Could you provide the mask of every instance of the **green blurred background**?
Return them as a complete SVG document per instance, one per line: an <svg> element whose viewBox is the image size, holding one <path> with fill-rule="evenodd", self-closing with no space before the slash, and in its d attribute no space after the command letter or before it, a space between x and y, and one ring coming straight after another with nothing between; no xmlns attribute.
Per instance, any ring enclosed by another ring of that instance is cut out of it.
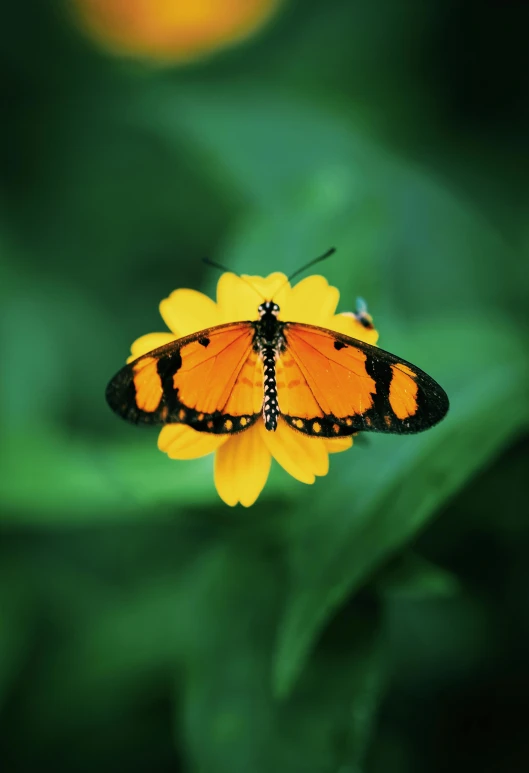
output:
<svg viewBox="0 0 529 773"><path fill-rule="evenodd" d="M3 4L0 32L0 168L1 476L0 489L0 766L2 771L74 771L230 773L396 773L470 771L510 773L529 770L529 560L528 488L529 92L528 5L521 2L414 2L293 0L253 38L198 63L164 68L114 58L83 37L61 5L25 0ZM127 426L110 413L104 401L105 384L121 365L133 338L162 328L157 303L177 286L213 292L218 275L200 261L206 255L245 273L289 272L334 244L339 250L322 271L341 290L343 311L365 296L380 332L380 345L423 367L446 388L453 406L445 422L417 437L359 437L352 451L332 457L330 474L307 488L277 468L255 507L230 509L219 501L212 481L212 459L173 463L156 449L156 433Z"/></svg>

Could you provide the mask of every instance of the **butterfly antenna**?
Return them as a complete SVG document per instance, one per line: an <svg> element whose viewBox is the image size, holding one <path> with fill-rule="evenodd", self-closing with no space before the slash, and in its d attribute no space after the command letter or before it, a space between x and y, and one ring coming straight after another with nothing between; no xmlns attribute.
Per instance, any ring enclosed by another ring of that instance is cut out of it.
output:
<svg viewBox="0 0 529 773"><path fill-rule="evenodd" d="M336 248L332 247L323 254L316 258L312 260L298 269L287 278L289 282L298 275L314 265L326 259L336 252Z"/></svg>
<svg viewBox="0 0 529 773"><path fill-rule="evenodd" d="M214 261L206 257L202 259L204 263L210 266L225 272L233 273L230 269L221 264ZM247 279L244 276L238 275L237 276L256 292L259 296L261 300L263 300L263 296L261 292Z"/></svg>
<svg viewBox="0 0 529 773"><path fill-rule="evenodd" d="M298 269L285 279L287 280L282 284L275 290L274 295L281 291L284 286L288 284L291 280L312 266L326 259L332 255L337 249L333 247L328 250L323 254L312 260Z"/></svg>
<svg viewBox="0 0 529 773"><path fill-rule="evenodd" d="M204 263L219 270L227 272L231 272L230 269L221 264L214 261L207 257L204 257L203 260Z"/></svg>

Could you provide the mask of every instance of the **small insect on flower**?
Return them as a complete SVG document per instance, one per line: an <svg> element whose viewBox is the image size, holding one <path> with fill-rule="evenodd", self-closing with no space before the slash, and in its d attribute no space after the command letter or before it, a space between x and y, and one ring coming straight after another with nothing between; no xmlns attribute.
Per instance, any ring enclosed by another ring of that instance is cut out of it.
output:
<svg viewBox="0 0 529 773"><path fill-rule="evenodd" d="M447 394L432 378L415 366L375 346L378 336L364 301L358 299L356 312L335 313L340 293L321 276L309 276L291 288L290 279L278 272L263 278L225 273L219 278L216 303L196 290L178 289L160 304L160 313L172 333L151 333L135 341L128 363L110 382L105 393L112 411L133 424L163 425L157 445L174 459L197 458L215 451L215 483L220 496L228 504L252 505L267 482L272 456L294 477L307 484L328 472L328 454L350 448L353 435L361 431L408 434L424 431L443 419L449 407ZM301 271L334 253L334 248L310 263Z"/></svg>

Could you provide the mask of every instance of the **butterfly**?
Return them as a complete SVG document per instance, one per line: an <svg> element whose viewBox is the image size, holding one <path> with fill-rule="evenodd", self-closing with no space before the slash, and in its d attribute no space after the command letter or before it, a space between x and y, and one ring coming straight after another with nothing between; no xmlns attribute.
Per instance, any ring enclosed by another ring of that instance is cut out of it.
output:
<svg viewBox="0 0 529 773"><path fill-rule="evenodd" d="M279 320L280 306L271 299L257 305L257 319L223 324L185 336L141 356L121 369L110 382L106 391L106 399L115 413L131 423L157 425L173 423L185 424L197 431L219 435L230 435L248 430L262 417L266 430L275 431L280 420L306 436L330 438L349 436L361 431L405 434L421 432L435 425L446 415L449 405L448 396L436 381L416 366L380 348L332 330L308 324ZM354 317L365 327L372 327L372 319L361 301Z"/></svg>

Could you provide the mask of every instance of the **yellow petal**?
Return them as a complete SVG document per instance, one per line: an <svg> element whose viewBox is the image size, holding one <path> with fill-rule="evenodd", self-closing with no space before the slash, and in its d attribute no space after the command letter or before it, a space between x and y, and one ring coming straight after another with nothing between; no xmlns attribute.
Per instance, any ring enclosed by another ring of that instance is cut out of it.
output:
<svg viewBox="0 0 529 773"><path fill-rule="evenodd" d="M275 432L267 431L261 421L258 425L264 442L272 455L276 460L291 476L304 483L311 484L315 482L315 476L322 476L327 474L329 467L328 453L323 439L305 436L290 428L284 421L280 420Z"/></svg>
<svg viewBox="0 0 529 773"><path fill-rule="evenodd" d="M240 277L232 273L226 272L219 278L217 286L217 302L219 314L222 323L234 321L249 320L254 320L258 318L257 308L263 299L258 291L251 286Z"/></svg>
<svg viewBox="0 0 529 773"><path fill-rule="evenodd" d="M216 325L221 323L217 306L214 301L202 293L191 289L177 289L169 297L161 301L159 309L164 322L177 337L182 337Z"/></svg>
<svg viewBox="0 0 529 773"><path fill-rule="evenodd" d="M344 312L333 316L327 327L332 330L336 331L373 345L377 343L379 336L377 329L370 329L366 328L356 319L352 313L348 312Z"/></svg>
<svg viewBox="0 0 529 773"><path fill-rule="evenodd" d="M158 438L158 448L169 456L169 458L181 460L198 458L209 454L215 451L230 438L224 435L215 435L197 431L186 425L182 424L168 424L162 428Z"/></svg>
<svg viewBox="0 0 529 773"><path fill-rule="evenodd" d="M336 453L341 452L347 450L352 447L353 443L353 437L342 437L340 438L329 438L323 439L326 449L328 453Z"/></svg>
<svg viewBox="0 0 529 773"><path fill-rule="evenodd" d="M263 300L273 300L280 305L284 302L286 297L291 291L287 276L283 273L279 272L274 272L266 277L243 275L244 279L253 285L259 292L262 296Z"/></svg>
<svg viewBox="0 0 529 773"><path fill-rule="evenodd" d="M131 355L127 360L128 363L133 361L142 355L152 351L157 348L176 340L175 336L170 333L162 332L164 333L150 333L142 336L134 341L131 347Z"/></svg>
<svg viewBox="0 0 529 773"><path fill-rule="evenodd" d="M223 322L246 320L255 320L259 318L258 311L259 305L266 300L272 299L280 305L290 290L287 277L278 271L266 277L244 275L238 276L232 273L225 273L220 277L217 287L217 300L220 316Z"/></svg>
<svg viewBox="0 0 529 773"><path fill-rule="evenodd" d="M255 502L262 490L268 477L271 464L271 455L263 442L258 427L261 422L244 432L232 436L218 451L215 458L214 478L216 487L219 495L227 505L234 506L239 502L247 508Z"/></svg>
<svg viewBox="0 0 529 773"><path fill-rule="evenodd" d="M264 299L260 292L241 277L228 271L220 277L217 284L217 302L219 314L222 323L245 320L254 320L258 318L257 308Z"/></svg>
<svg viewBox="0 0 529 773"><path fill-rule="evenodd" d="M339 291L334 287L330 286L324 276L314 275L304 279L294 286L281 305L280 319L284 320L328 327L329 322L335 312L339 299Z"/></svg>

